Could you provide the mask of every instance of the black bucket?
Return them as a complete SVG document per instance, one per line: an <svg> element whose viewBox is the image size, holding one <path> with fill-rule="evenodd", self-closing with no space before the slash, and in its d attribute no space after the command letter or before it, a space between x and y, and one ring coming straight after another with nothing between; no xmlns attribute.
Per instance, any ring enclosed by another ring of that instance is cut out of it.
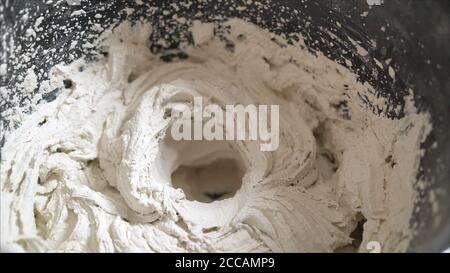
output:
<svg viewBox="0 0 450 273"><path fill-rule="evenodd" d="M1 93L0 109L2 113L8 109L25 106L39 91L39 85L33 93L21 94L17 84L28 69L33 68L38 74L38 83L47 78L47 71L56 64L70 62L83 56L94 61L99 49L83 49L82 43L93 40L102 33L92 29L92 24L99 24L104 28L116 25L125 20L135 21L143 17L153 25L153 32L150 37L150 50L168 62L176 58L186 58L185 53L178 48L181 43L192 42L187 25L171 22L172 15L176 14L182 17L204 21L219 21L229 17L239 17L293 40L298 39L297 33L301 33L309 50L320 51L331 59L345 66L345 59L352 59L352 69L362 81L367 81L389 102L383 114L393 119L401 118L403 114L404 98L409 88L413 89L419 111L430 111L434 130L423 145L425 151L418 176L429 182L425 189L420 189L417 204L421 209L414 212L411 223L417 226L418 231L412 241L409 252L440 252L449 247L449 136L449 102L450 88L449 71L450 45L449 24L450 2L445 0L437 1L413 1L389 0L380 5L369 6L366 1L348 0L330 1L223 1L209 0L183 5L183 1L158 0L154 1L108 1L52 1L14 1L2 0L0 20L1 52L1 63L7 63L6 74L1 75ZM348 41L348 37L359 41L368 49L370 58L361 58ZM392 59L390 65L396 69L396 81L389 77L387 68L380 68L374 63L373 58L381 60ZM38 39L25 35L28 28L34 25L37 18L42 18ZM430 190L437 190L436 201L440 208L438 216L434 214L428 199ZM11 130L20 125L1 118L1 130ZM43 95L44 102L54 100L58 92ZM158 44L163 33L171 37L165 37L169 44ZM146 12L149 5L158 7L151 16ZM24 56L19 64L12 62L13 56ZM70 15L81 8L84 12L75 18ZM437 216L443 220L437 225L432 224ZM437 141L439 149L428 149ZM36 54L33 59L24 58L32 53ZM246 6L246 9L235 9L236 6ZM35 109L31 106L26 110L30 113ZM130 8L134 9L133 14L126 11ZM2 132L1 147L5 140ZM336 22L343 26L336 29ZM101 20L95 15L102 14Z"/></svg>

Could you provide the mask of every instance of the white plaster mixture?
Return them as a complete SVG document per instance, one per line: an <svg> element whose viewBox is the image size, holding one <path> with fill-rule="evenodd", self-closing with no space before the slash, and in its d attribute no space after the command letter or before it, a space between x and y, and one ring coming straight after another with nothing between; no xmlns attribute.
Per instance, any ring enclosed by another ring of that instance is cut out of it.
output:
<svg viewBox="0 0 450 273"><path fill-rule="evenodd" d="M103 47L109 55L92 64L79 60L67 66L59 65L52 68L49 85L63 89L57 99L38 108L36 112L26 118L20 127L9 134L2 151L1 176L1 244L3 250L41 252L49 251L78 252L221 252L225 251L254 252L325 252L342 251L352 245L363 253L371 240L379 242L383 251L405 251L411 238L410 219L415 198L413 187L422 153L420 146L431 128L427 114L417 114L411 95L406 100L406 116L398 120L377 115L361 100L362 95L382 109L386 103L369 84L358 82L354 73L318 53L314 54L296 45L279 46L274 40L282 38L241 20L233 19L225 23L231 27L227 38L236 44L232 52L214 34L214 24L195 22L193 28L194 45L186 48L189 58L166 63L150 53L148 47L149 25L124 23L104 36ZM229 104L280 104L280 137L278 151L261 153L258 141L174 141L168 132L174 118L169 114L171 109L182 104L189 105L194 96L203 96L206 103ZM362 223L362 242L359 247L353 241L360 240L351 233ZM62 82L68 78L72 83L63 88Z"/></svg>

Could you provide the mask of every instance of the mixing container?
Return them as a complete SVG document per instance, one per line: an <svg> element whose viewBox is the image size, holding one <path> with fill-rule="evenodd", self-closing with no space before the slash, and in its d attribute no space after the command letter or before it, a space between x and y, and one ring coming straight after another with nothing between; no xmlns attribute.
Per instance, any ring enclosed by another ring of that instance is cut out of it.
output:
<svg viewBox="0 0 450 273"><path fill-rule="evenodd" d="M404 98L409 88L414 90L416 104L420 111L430 111L434 130L423 145L425 153L422 159L418 179L427 180L426 187L418 189L418 200L411 221L417 231L411 243L409 252L439 252L449 247L449 109L450 82L449 77L449 25L450 1L403 1L399 0L379 1L338 0L294 1L227 1L223 0L191 1L169 1L165 0L147 1L109 1L2 1L0 22L1 50L1 60L2 66L0 111L4 112L14 107L26 107L26 112L33 112L34 107L28 103L39 94L39 87L31 93L22 93L17 87L27 70L31 68L38 72L38 83L47 78L49 69L57 63L68 63L83 56L95 62L97 49L83 46L97 38L105 28L116 25L125 20L134 21L141 19L147 20L154 26L149 41L150 51L168 62L178 58L189 58L179 47L184 43L192 43L188 25L173 20L175 14L179 17L204 21L222 21L229 17L238 17L256 24L278 34L283 34L287 39L298 40L300 32L309 51L319 51L333 60L353 70L362 82L367 81L375 88L380 96L387 98L389 104L381 114L393 119L401 118L403 114ZM2 119L2 147L5 140L5 131L11 130L21 124ZM378 66L373 59L387 60L396 72L396 80L389 78L388 66ZM357 54L349 39L357 41L369 52L364 58ZM39 103L55 100L58 90L43 95ZM28 32L39 21L39 31L32 35ZM351 59L351 66L343 60ZM12 62L19 56L19 63ZM149 6L155 7L149 12Z"/></svg>

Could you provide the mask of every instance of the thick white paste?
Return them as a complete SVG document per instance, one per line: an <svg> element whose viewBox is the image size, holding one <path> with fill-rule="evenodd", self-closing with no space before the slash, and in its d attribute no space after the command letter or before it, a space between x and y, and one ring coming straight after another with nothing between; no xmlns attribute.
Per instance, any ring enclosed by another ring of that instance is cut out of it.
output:
<svg viewBox="0 0 450 273"><path fill-rule="evenodd" d="M411 236L409 222L415 196L412 185L415 180L421 151L419 146L431 128L426 115L418 114L408 98L405 118L397 120L375 115L361 100L358 93L383 108L385 101L376 97L373 87L357 81L355 74L319 54L315 55L297 46L280 47L271 38L282 39L242 20L230 20L229 39L235 42L234 53L224 47L224 43L213 35L214 25L195 22L193 32L195 46L186 48L189 59L165 63L148 51L148 37L152 27L138 24L132 28L126 23L115 29L104 43L108 56L81 69L83 61L53 68L50 85L61 85L62 79L71 79L72 86L63 90L56 100L41 107L24 121L22 126L10 134L2 151L1 180L1 244L5 251L69 251L110 252L140 251L157 252L182 251L247 251L332 252L352 244L351 234L361 219L366 219L360 251L366 251L367 242L378 241L384 251L405 251ZM166 114L176 105L189 104L193 97L200 95L219 105L234 104L280 104L280 145L276 152L260 152L258 141L173 141L168 133L173 117ZM216 171L202 177L211 183L181 182L177 185L171 178L183 179L190 175L188 170L174 176L177 169L202 166L217 161ZM217 183L228 169L242 173L242 182ZM202 189L227 193L218 200L208 200Z"/></svg>

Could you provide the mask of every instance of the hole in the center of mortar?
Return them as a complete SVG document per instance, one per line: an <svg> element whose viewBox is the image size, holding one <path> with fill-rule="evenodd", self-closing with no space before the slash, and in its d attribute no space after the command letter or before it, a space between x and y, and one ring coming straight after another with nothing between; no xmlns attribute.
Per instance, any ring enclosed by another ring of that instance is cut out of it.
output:
<svg viewBox="0 0 450 273"><path fill-rule="evenodd" d="M206 203L233 197L237 191L241 188L242 180L244 173L238 161L232 158L219 158L210 162L199 164L181 165L171 174L172 184L175 188L182 188L188 200L193 200Z"/></svg>

